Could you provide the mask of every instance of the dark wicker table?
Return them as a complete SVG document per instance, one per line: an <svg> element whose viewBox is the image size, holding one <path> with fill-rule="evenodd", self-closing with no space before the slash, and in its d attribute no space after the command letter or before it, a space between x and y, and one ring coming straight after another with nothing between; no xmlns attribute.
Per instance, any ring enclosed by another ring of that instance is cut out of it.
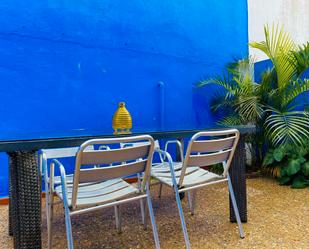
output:
<svg viewBox="0 0 309 249"><path fill-rule="evenodd" d="M77 146L86 140L94 138L113 137L113 135L100 134L100 132L92 132L85 135L85 131L75 131L74 134L59 136L61 135L49 136L51 138L41 138L33 139L28 136L39 137L34 134L28 134L20 139L0 139L0 151L6 152L9 156L10 178L9 182L10 186L9 217L9 231L10 235L14 236L14 248L31 249L41 248L41 182L37 160L37 150L44 148L59 148ZM236 128L240 131L241 137L230 170L230 174L242 222L247 222L247 200L246 189L245 166L245 144L244 139L245 135L255 132L255 126L240 126ZM189 137L200 130L156 131L147 131L139 133L133 133L135 135L148 133L156 139L167 139L176 138L181 139ZM236 222L235 216L230 201L230 222ZM208 127L202 130L216 129L213 127Z"/></svg>

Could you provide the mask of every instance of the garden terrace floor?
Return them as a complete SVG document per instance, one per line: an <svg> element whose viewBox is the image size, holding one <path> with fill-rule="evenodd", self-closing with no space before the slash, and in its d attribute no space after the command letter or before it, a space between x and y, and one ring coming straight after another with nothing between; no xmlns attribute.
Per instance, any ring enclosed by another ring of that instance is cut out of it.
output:
<svg viewBox="0 0 309 249"><path fill-rule="evenodd" d="M240 240L236 224L229 223L228 197L226 184L221 184L202 189L198 193L196 205L196 212L194 216L190 215L187 208L187 200L185 199L183 205L192 248L284 248L309 248L309 188L297 190L284 186L279 186L273 179L263 178L256 178L247 180L249 222L243 226L247 237ZM95 212L72 218L73 233L75 248L87 249L92 248L152 248L154 244L151 227L145 231L140 222L139 203L134 203L123 206L123 232L118 235L114 223L113 209L100 210ZM164 188L161 200L157 198L158 185L152 188L154 208L162 249L184 248L184 241L175 200L170 189ZM63 209L60 204L55 210L53 240L55 244L53 248L60 249L66 248L66 242ZM0 248L13 248L12 240L7 234L8 206L0 206ZM43 206L43 248L46 248L47 235L46 230L45 208Z"/></svg>

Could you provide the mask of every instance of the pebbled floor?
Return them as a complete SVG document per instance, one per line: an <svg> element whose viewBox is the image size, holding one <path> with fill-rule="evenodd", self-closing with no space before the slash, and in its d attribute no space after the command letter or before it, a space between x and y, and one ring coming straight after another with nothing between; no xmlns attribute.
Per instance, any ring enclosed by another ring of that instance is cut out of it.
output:
<svg viewBox="0 0 309 249"><path fill-rule="evenodd" d="M256 178L247 180L248 202L248 223L244 225L246 239L239 239L237 225L229 223L227 186L223 184L202 189L198 192L196 204L196 212L193 217L188 212L186 198L183 205L192 248L278 248L282 249L286 248L309 249L309 188L297 190L284 186L279 186L274 180L266 178ZM74 243L76 249L123 248L154 248L151 226L145 231L140 222L140 213L138 203L122 206L123 220L123 232L119 235L115 229L113 209L101 210L72 219ZM152 188L154 210L157 222L161 247L167 249L184 248L184 242L177 208L171 190L164 188L161 200L157 198L158 186ZM53 240L55 249L66 249L66 242L63 211L61 205L55 209ZM0 206L0 248L13 248L12 238L7 235L7 206ZM43 248L46 248L46 229L45 210L43 206Z"/></svg>

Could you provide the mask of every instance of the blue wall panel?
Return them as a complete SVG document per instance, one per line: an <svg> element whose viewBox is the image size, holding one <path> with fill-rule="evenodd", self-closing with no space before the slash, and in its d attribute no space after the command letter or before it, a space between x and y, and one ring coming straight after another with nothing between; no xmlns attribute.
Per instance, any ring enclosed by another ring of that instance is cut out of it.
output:
<svg viewBox="0 0 309 249"><path fill-rule="evenodd" d="M111 119L119 101L125 101L133 117L134 130L156 129L161 126L166 129L181 129L199 127L212 124L215 118L209 113L209 97L214 88L206 90L194 89L193 84L202 78L221 73L225 64L233 58L247 57L247 0L222 1L202 0L189 1L173 0L164 1L152 0L145 1L139 0L126 1L120 0L95 0L91 1L59 0L37 1L2 0L0 4L0 120L1 138L26 133L50 134L69 130L90 129L112 132ZM7 169L5 156L1 156L0 181L0 195L6 195ZM165 104L163 119L160 107L160 81L164 82Z"/></svg>

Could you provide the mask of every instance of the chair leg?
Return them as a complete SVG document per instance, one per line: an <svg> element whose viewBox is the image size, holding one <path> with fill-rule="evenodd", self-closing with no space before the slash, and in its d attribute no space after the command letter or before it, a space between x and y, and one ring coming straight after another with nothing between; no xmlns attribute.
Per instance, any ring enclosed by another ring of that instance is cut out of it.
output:
<svg viewBox="0 0 309 249"><path fill-rule="evenodd" d="M156 249L158 249L160 248L160 244L158 235L157 228L153 211L152 202L150 195L149 187L148 183L146 186L147 202L148 209L152 227L154 239L155 241L155 245Z"/></svg>
<svg viewBox="0 0 309 249"><path fill-rule="evenodd" d="M48 215L49 209L49 200L50 202L49 197L50 199L49 194L49 187L47 183L46 184L46 179L44 179L45 187L45 199L46 213L46 217L49 217L49 213ZM47 218L47 224L48 226L48 222L49 222Z"/></svg>
<svg viewBox="0 0 309 249"><path fill-rule="evenodd" d="M238 225L239 233L241 238L244 238L245 236L243 228L240 217L239 212L236 201L232 185L229 175L228 177L228 185L231 199L234 211L236 218L237 223Z"/></svg>
<svg viewBox="0 0 309 249"><path fill-rule="evenodd" d="M47 224L48 242L48 249L51 249L52 247L52 233L53 215L53 201L54 197L53 194L51 194L47 192L49 194L45 197L49 199L46 201L47 208L46 212L47 218Z"/></svg>
<svg viewBox="0 0 309 249"><path fill-rule="evenodd" d="M158 198L161 198L162 190L163 185L164 184L160 183L159 191Z"/></svg>
<svg viewBox="0 0 309 249"><path fill-rule="evenodd" d="M70 212L68 207L66 206L64 206L65 215L65 219L66 231L67 237L68 249L73 249L73 247L74 249L73 244L72 227L71 222Z"/></svg>
<svg viewBox="0 0 309 249"><path fill-rule="evenodd" d="M179 212L179 214L181 221L182 228L185 240L186 246L187 249L190 249L190 243L188 234L185 222L185 220L181 203L180 194L179 194L177 186L174 186L174 190L176 198L176 201Z"/></svg>
<svg viewBox="0 0 309 249"><path fill-rule="evenodd" d="M187 192L188 198L188 202L189 208L191 215L194 215L195 202L196 198L196 190L193 190L192 193L192 197L191 194L189 191Z"/></svg>
<svg viewBox="0 0 309 249"><path fill-rule="evenodd" d="M121 207L120 205L116 205L115 207L114 205L115 215L116 228L119 234L120 232L121 234L121 219L122 221L121 216Z"/></svg>
<svg viewBox="0 0 309 249"><path fill-rule="evenodd" d="M147 229L147 218L145 206L145 201L142 199L140 199L141 217L142 215L142 224L144 225L144 229Z"/></svg>
<svg viewBox="0 0 309 249"><path fill-rule="evenodd" d="M190 212L191 210L191 195L190 191L187 191L186 195L187 194L188 208Z"/></svg>

